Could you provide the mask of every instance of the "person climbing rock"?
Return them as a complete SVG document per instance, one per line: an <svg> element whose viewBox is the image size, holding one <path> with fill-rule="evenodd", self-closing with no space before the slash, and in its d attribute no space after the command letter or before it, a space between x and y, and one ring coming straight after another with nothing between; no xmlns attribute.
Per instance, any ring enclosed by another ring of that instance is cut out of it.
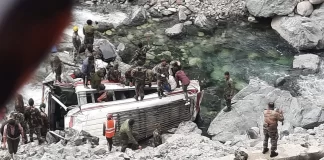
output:
<svg viewBox="0 0 324 160"><path fill-rule="evenodd" d="M46 106L43 102L40 106L41 116L42 123L43 125L41 127L41 136L44 138L46 138L46 135L49 130L49 123L47 113L46 115L45 110Z"/></svg>
<svg viewBox="0 0 324 160"><path fill-rule="evenodd" d="M135 98L137 102L139 100L138 98L140 97L141 102L144 98L144 90L145 84L146 70L143 66L143 62L141 61L137 61L137 66L136 68L132 70L131 75L134 78L135 82L135 92L136 94L134 98Z"/></svg>
<svg viewBox="0 0 324 160"><path fill-rule="evenodd" d="M85 35L84 40L84 44L87 49L92 52L93 51L94 35L94 34L97 29L97 27L92 26L93 22L92 20L87 20L86 24L83 28L83 34ZM94 22L97 24L98 24L98 22Z"/></svg>
<svg viewBox="0 0 324 160"><path fill-rule="evenodd" d="M138 42L138 48L135 52L135 54L130 62L132 65L132 63L136 64L138 60L139 61L142 61L144 64L146 61L146 53L149 49L145 44L145 47L141 41L139 44Z"/></svg>
<svg viewBox="0 0 324 160"><path fill-rule="evenodd" d="M158 85L157 89L159 98L161 99L161 98L166 96L167 95L163 94L164 88L166 85L170 85L168 84L169 70L169 65L167 64L165 59L162 59L160 64L157 69L157 85Z"/></svg>
<svg viewBox="0 0 324 160"><path fill-rule="evenodd" d="M113 150L112 149L113 141L113 137L115 136L116 128L116 120L113 119L113 115L112 114L108 114L107 116L107 120L108 121L104 122L103 127L103 136L105 136L107 141L107 143L109 147L109 151Z"/></svg>
<svg viewBox="0 0 324 160"><path fill-rule="evenodd" d="M41 132L40 134L42 123L40 111L36 108L34 106L34 101L31 97L28 102L29 106L29 107L26 108L25 117L26 120L29 126L29 134L30 142L33 142L33 135L36 134L39 145L43 143L43 139L41 137Z"/></svg>
<svg viewBox="0 0 324 160"><path fill-rule="evenodd" d="M110 82L115 83L119 83L121 80L121 73L118 68L119 66L117 62L115 65L114 63L114 66L109 68L107 78L109 81Z"/></svg>
<svg viewBox="0 0 324 160"><path fill-rule="evenodd" d="M25 141L24 139L26 138L24 132L24 131L20 123L15 120L16 112L13 112L10 116L10 118L6 124L5 125L3 131L3 137L2 148L6 148L6 144L5 146L6 142L8 146L9 155L10 154L12 159L14 159L14 154L18 153L17 152L20 140L20 135L22 136L22 140Z"/></svg>
<svg viewBox="0 0 324 160"><path fill-rule="evenodd" d="M81 46L81 39L78 33L78 26L75 26L73 27L73 31L72 42L75 50L74 55L73 59L74 58L75 60L77 56L78 57L80 52Z"/></svg>
<svg viewBox="0 0 324 160"><path fill-rule="evenodd" d="M189 105L190 103L190 101L188 95L188 87L190 83L190 81L186 74L185 73L181 68L180 70L178 70L175 74L175 79L177 83L177 88L179 88L180 87L179 82L180 81L181 81L182 87L185 97L186 102L185 105Z"/></svg>
<svg viewBox="0 0 324 160"><path fill-rule="evenodd" d="M233 81L230 77L229 71L224 73L225 81L224 94L224 98L226 102L226 108L224 110L225 112L229 112L231 109L231 99L233 98L234 94L234 85Z"/></svg>
<svg viewBox="0 0 324 160"><path fill-rule="evenodd" d="M89 88L88 85L88 80L91 80L91 73L95 72L94 71L94 59L93 55L89 54L87 58L83 61L83 64L81 69L83 76L83 83L85 88Z"/></svg>
<svg viewBox="0 0 324 160"><path fill-rule="evenodd" d="M268 143L269 137L271 140L271 152L270 157L275 157L279 154L275 151L277 150L278 132L277 125L278 127L278 121L284 122L283 121L284 119L282 111L275 111L274 108L275 108L274 103L270 102L268 105L268 109L264 111L264 123L263 128L264 136L263 151L262 153L264 154L268 152L269 151L268 147Z"/></svg>
<svg viewBox="0 0 324 160"><path fill-rule="evenodd" d="M57 81L61 83L62 65L63 67L63 65L59 57L57 56L55 56L51 61L51 66L53 73L55 73L56 82Z"/></svg>
<svg viewBox="0 0 324 160"><path fill-rule="evenodd" d="M143 148L142 147L138 145L138 143L135 138L138 134L138 132L133 131L133 126L135 122L136 121L132 119L128 119L121 125L119 133L120 134L120 138L122 145L121 151L124 152L125 152L126 148L130 148L134 150L139 149Z"/></svg>

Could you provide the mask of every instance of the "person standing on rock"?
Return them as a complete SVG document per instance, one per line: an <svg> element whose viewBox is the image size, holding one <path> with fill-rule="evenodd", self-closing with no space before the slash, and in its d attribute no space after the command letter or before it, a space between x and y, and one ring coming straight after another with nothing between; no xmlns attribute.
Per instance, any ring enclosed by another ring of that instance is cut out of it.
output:
<svg viewBox="0 0 324 160"><path fill-rule="evenodd" d="M145 47L141 41L139 44L138 42L138 49L135 51L135 55L134 55L132 60L130 61L131 65L132 63L136 64L138 62L136 61L141 61L145 63L146 61L146 53L149 49L146 45Z"/></svg>
<svg viewBox="0 0 324 160"><path fill-rule="evenodd" d="M178 70L175 74L175 79L177 83L177 88L179 88L180 87L179 82L180 80L182 84L182 88L184 93L186 102L185 105L189 105L190 103L190 101L188 95L188 87L190 83L190 80L182 69Z"/></svg>
<svg viewBox="0 0 324 160"><path fill-rule="evenodd" d="M229 72L225 72L224 74L225 78L224 96L224 98L226 102L226 109L223 110L226 112L227 112L231 110L231 99L233 98L234 94L234 85L233 81L230 77L230 76Z"/></svg>
<svg viewBox="0 0 324 160"><path fill-rule="evenodd" d="M108 77L107 75L109 82L115 83L119 83L121 80L121 73L118 68L119 66L117 62L113 67L109 68L108 73Z"/></svg>
<svg viewBox="0 0 324 160"><path fill-rule="evenodd" d="M92 25L93 24L92 20L87 20L86 24L83 28L83 34L85 35L84 40L84 44L87 49L92 52L93 51L94 35L95 32L97 28ZM95 23L98 24L98 22Z"/></svg>
<svg viewBox="0 0 324 160"><path fill-rule="evenodd" d="M124 152L125 152L126 148L130 148L134 150L139 149L141 149L141 146L138 145L138 143L134 137L136 137L138 134L138 132L134 132L133 130L133 126L135 122L136 121L132 119L128 119L121 125L119 133L120 134L120 138L122 145L121 151Z"/></svg>
<svg viewBox="0 0 324 160"><path fill-rule="evenodd" d="M109 148L108 148L110 152L112 150L113 140L114 134L115 136L116 128L116 120L113 119L113 115L112 114L108 114L107 116L107 120L103 125L103 136L105 136L106 137Z"/></svg>
<svg viewBox="0 0 324 160"><path fill-rule="evenodd" d="M27 122L29 126L29 132L30 142L33 142L33 134L36 134L38 141L39 144L41 144L43 143L43 139L41 137L41 132L40 134L42 123L40 111L36 108L34 106L34 101L31 97L28 102L29 105L26 109L25 117Z"/></svg>
<svg viewBox="0 0 324 160"><path fill-rule="evenodd" d="M164 88L166 85L170 85L168 84L169 70L169 65L167 64L165 59L163 59L162 58L161 63L157 68L157 82L158 88L157 86L158 95L160 99L163 97L167 97L165 96L167 95L163 94Z"/></svg>
<svg viewBox="0 0 324 160"><path fill-rule="evenodd" d="M55 73L55 75L56 81L57 81L61 83L62 65L63 67L63 65L59 57L57 56L55 56L51 61L50 63L53 73Z"/></svg>
<svg viewBox="0 0 324 160"><path fill-rule="evenodd" d="M79 54L81 46L81 39L78 33L78 26L74 26L73 29L73 31L72 42L75 50L74 55L73 59L74 58L75 60L78 55L79 57Z"/></svg>
<svg viewBox="0 0 324 160"><path fill-rule="evenodd" d="M43 102L40 106L41 116L42 123L43 125L41 127L41 136L44 138L46 138L46 135L49 129L49 125L47 113L46 115L45 110L46 106Z"/></svg>
<svg viewBox="0 0 324 160"><path fill-rule="evenodd" d="M27 122L25 120L25 108L23 100L23 96L20 94L18 94L15 100L15 109L18 115L18 118L19 122L23 128L24 132L24 137L27 137L26 133L27 131ZM24 143L27 144L27 138L23 139L25 140Z"/></svg>
<svg viewBox="0 0 324 160"><path fill-rule="evenodd" d="M6 148L6 142L8 146L8 150L10 154L12 159L14 159L13 155L17 153L18 148L20 140L20 135L22 136L23 142L25 141L24 139L26 138L22 127L19 122L15 120L16 114L16 112L12 112L14 113L11 113L10 118L7 122L8 123L4 126L3 133L3 141L2 148Z"/></svg>
<svg viewBox="0 0 324 160"><path fill-rule="evenodd" d="M83 62L81 70L83 75L83 83L85 88L89 89L88 84L88 80L92 79L91 78L91 72L92 74L94 67L95 69L94 64L94 56L89 54L88 56Z"/></svg>
<svg viewBox="0 0 324 160"><path fill-rule="evenodd" d="M283 121L284 119L282 111L275 111L274 108L275 108L274 103L272 103L272 102L268 104L268 109L264 111L264 123L263 128L264 136L263 151L262 153L264 154L268 152L269 151L268 147L268 143L269 137L271 140L271 152L270 157L275 157L279 154L275 151L277 150L278 132L277 125L278 127L278 121L284 122Z"/></svg>

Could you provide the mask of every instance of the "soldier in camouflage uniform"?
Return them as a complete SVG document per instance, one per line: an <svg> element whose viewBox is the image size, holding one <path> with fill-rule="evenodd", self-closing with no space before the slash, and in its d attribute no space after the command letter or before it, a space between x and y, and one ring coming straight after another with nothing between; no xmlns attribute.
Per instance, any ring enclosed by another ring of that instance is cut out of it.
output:
<svg viewBox="0 0 324 160"><path fill-rule="evenodd" d="M93 24L92 20L87 20L87 24L83 27L83 34L85 35L84 40L84 44L87 49L92 52L93 51L94 35L94 34L97 29L97 27L95 27L91 24ZM95 23L98 24L98 22Z"/></svg>
<svg viewBox="0 0 324 160"><path fill-rule="evenodd" d="M28 104L29 102L29 107L27 107L25 114L25 118L29 126L30 132L29 131L30 142L33 142L33 134L35 133L39 142L39 144L41 144L43 143L43 139L41 137L40 129L43 124L42 124L40 111L36 108L34 106L34 101L33 99L29 99Z"/></svg>
<svg viewBox="0 0 324 160"><path fill-rule="evenodd" d="M156 129L153 131L153 141L154 147L156 147L162 144L162 139L161 134L162 136L162 130L160 124L155 124Z"/></svg>
<svg viewBox="0 0 324 160"><path fill-rule="evenodd" d="M283 121L284 119L282 111L275 111L274 108L274 103L269 103L268 105L268 109L264 111L264 123L263 127L264 137L264 141L263 146L264 148L262 153L264 154L268 152L269 151L268 147L268 143L269 137L271 140L271 152L270 157L274 157L278 155L277 151L276 153L277 147L278 135L278 131L277 127L278 125L278 121L284 122Z"/></svg>
<svg viewBox="0 0 324 160"><path fill-rule="evenodd" d="M154 72L150 69L146 69L146 70L145 85L149 85L149 87L151 87L154 76Z"/></svg>
<svg viewBox="0 0 324 160"><path fill-rule="evenodd" d="M43 124L41 130L41 136L44 138L46 138L46 135L49 129L49 125L47 113L46 115L45 110L46 106L43 102L40 106L41 115L41 119Z"/></svg>
<svg viewBox="0 0 324 160"><path fill-rule="evenodd" d="M134 55L132 60L130 61L131 65L132 63L136 64L138 60L139 61L142 61L144 64L146 61L146 52L150 49L146 46L143 46L143 43L140 42L138 45L138 49L135 51L135 55Z"/></svg>
<svg viewBox="0 0 324 160"><path fill-rule="evenodd" d="M163 94L164 89L163 89L165 85L168 85L169 69L169 65L167 64L165 59L162 59L162 61L160 65L158 66L157 71L157 81L158 87L157 89L159 98L162 99L160 98L167 96Z"/></svg>
<svg viewBox="0 0 324 160"><path fill-rule="evenodd" d="M17 120L21 125L23 127L24 133L24 137L26 137L24 140L25 140L24 143L27 144L27 123L26 123L24 115L25 113L25 107L23 102L23 98L21 94L18 94L15 100L15 109L17 113Z"/></svg>
<svg viewBox="0 0 324 160"><path fill-rule="evenodd" d="M134 65L130 67L125 73L125 85L127 86L131 86L132 87L134 83L134 80L132 76L131 75L132 70L137 66Z"/></svg>
<svg viewBox="0 0 324 160"><path fill-rule="evenodd" d="M57 74L56 75L56 77L55 75L57 81L61 82L62 67L63 65L59 57L57 56L56 56L50 61L52 62L50 62L53 73Z"/></svg>
<svg viewBox="0 0 324 160"><path fill-rule="evenodd" d="M224 74L225 78L224 96L224 98L226 102L226 109L223 110L226 112L227 112L231 110L231 99L233 98L234 94L234 86L233 81L230 77L230 76L229 72L225 72Z"/></svg>
<svg viewBox="0 0 324 160"><path fill-rule="evenodd" d="M117 62L112 68L109 68L108 73L108 78L109 82L118 83L121 81L121 73L118 69L119 66Z"/></svg>
<svg viewBox="0 0 324 160"><path fill-rule="evenodd" d="M137 102L138 101L138 97L140 97L142 102L143 99L144 97L145 78L146 76L146 70L143 66L143 63L141 61L137 61L137 65L139 65L136 68L132 70L131 75L135 80L135 92L136 94L134 98L135 98Z"/></svg>

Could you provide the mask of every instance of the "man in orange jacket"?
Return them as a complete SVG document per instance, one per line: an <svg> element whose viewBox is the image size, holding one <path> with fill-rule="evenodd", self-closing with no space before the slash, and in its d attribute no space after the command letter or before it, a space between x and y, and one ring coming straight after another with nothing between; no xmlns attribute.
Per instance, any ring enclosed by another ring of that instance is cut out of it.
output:
<svg viewBox="0 0 324 160"><path fill-rule="evenodd" d="M108 121L104 122L103 127L103 136L105 136L107 140L109 148L109 151L111 151L113 143L113 139L112 138L114 137L116 130L116 120L113 119L113 115L112 114L108 114L107 116L107 120Z"/></svg>

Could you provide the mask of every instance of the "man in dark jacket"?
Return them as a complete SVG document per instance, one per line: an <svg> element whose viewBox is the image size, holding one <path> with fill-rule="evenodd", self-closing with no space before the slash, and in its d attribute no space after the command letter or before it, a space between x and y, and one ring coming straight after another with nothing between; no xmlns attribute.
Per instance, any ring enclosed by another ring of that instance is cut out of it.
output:
<svg viewBox="0 0 324 160"><path fill-rule="evenodd" d="M55 56L51 61L51 66L53 73L57 74L55 76L57 81L61 82L62 66L63 65L59 57L57 56Z"/></svg>
<svg viewBox="0 0 324 160"><path fill-rule="evenodd" d="M20 94L18 94L15 101L15 109L17 113L17 119L19 123L20 123L23 128L24 132L24 137L26 137L28 136L26 134L27 130L27 124L25 120L25 108L22 95ZM25 139L24 143L27 144L27 138L25 138Z"/></svg>
<svg viewBox="0 0 324 160"><path fill-rule="evenodd" d="M36 108L34 106L34 101L33 99L29 99L28 103L29 105L26 110L25 117L30 129L29 135L30 139L30 142L33 142L33 134L35 134L37 135L38 143L41 144L43 143L43 139L41 138L41 134L40 132L42 124L40 111Z"/></svg>
<svg viewBox="0 0 324 160"><path fill-rule="evenodd" d="M180 80L182 84L182 88L185 96L186 102L185 106L186 105L189 105L190 104L188 96L188 92L187 90L190 83L190 80L189 79L183 70L181 69L182 70L178 70L175 74L175 79L177 83L177 87L180 87L179 82Z"/></svg>
<svg viewBox="0 0 324 160"><path fill-rule="evenodd" d="M133 126L135 122L135 120L131 119L127 119L121 126L119 131L121 143L122 143L122 147L121 151L124 152L125 152L126 148L139 149L141 149L141 145L140 147L135 137L138 135L138 132L134 132L133 130Z"/></svg>
<svg viewBox="0 0 324 160"><path fill-rule="evenodd" d="M85 88L89 88L88 85L88 80L92 79L91 78L91 73L94 73L94 56L90 55L88 55L88 56L83 62L82 68L81 69L83 76L83 80L84 86Z"/></svg>
<svg viewBox="0 0 324 160"><path fill-rule="evenodd" d="M47 113L46 115L45 110L46 106L43 102L40 106L41 115L41 119L43 124L41 127L41 136L44 138L46 138L46 135L49 129L49 125Z"/></svg>

